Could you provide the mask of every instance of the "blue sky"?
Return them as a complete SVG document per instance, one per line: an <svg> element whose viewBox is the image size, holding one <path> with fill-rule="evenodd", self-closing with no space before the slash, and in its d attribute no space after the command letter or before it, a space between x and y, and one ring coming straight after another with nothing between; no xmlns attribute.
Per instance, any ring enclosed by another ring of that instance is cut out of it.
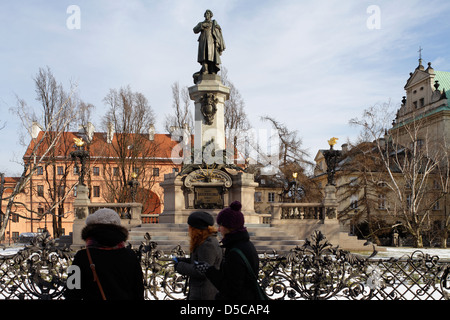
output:
<svg viewBox="0 0 450 320"><path fill-rule="evenodd" d="M282 0L221 0L217 1L191 0L146 1L142 0L60 0L56 1L2 0L0 6L0 120L5 126L0 132L0 171L13 176L21 172L20 160L25 148L19 144L20 121L8 110L16 105L16 94L32 106L36 106L33 78L41 67L50 66L57 80L68 89L70 82L78 83L77 92L80 98L96 107L92 121L98 128L105 111L103 99L110 89L130 85L132 90L142 92L148 99L157 116L157 132L163 132L162 123L172 104L171 85L177 81L183 86L192 86L192 73L200 69L196 61L197 37L191 29L202 19L204 11L210 8L221 27L227 48L222 56L223 65L228 69L228 76L241 93L246 105L245 109L254 127L265 126L258 121L260 116L270 115L299 133L305 147L313 158L318 148L327 148L327 140L333 136L338 137L340 144L357 136L358 129L348 126L349 119L360 116L364 109L374 104L390 101L395 107L400 103L408 75L417 67L419 45L422 49L424 64L430 61L436 70L450 71L448 34L450 29L450 0L399 0L395 1L333 0L316 1ZM80 8L80 29L69 29L66 23L71 14L66 11L71 4ZM379 9L379 23L374 29L370 27L374 12L367 9L373 5Z"/></svg>

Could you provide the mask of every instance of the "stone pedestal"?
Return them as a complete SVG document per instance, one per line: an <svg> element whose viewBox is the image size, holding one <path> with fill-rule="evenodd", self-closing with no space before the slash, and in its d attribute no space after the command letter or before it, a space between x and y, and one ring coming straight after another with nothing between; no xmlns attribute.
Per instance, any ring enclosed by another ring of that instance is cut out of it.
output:
<svg viewBox="0 0 450 320"><path fill-rule="evenodd" d="M85 185L79 184L77 187L77 195L75 199L73 204L75 213L75 218L73 223L72 242L72 249L76 250L83 246L85 242L81 238L81 231L85 225L85 218L89 215L89 211L88 207L91 203L91 202L88 196L89 194L89 190Z"/></svg>
<svg viewBox="0 0 450 320"><path fill-rule="evenodd" d="M337 211L338 203L336 195L336 187L333 185L329 184L324 187L325 194L323 202L324 208L325 206L325 211L324 224L335 224L339 225L339 222L337 218Z"/></svg>
<svg viewBox="0 0 450 320"><path fill-rule="evenodd" d="M195 103L194 163L199 164L203 162L210 164L223 162L223 153L218 152L214 155L214 151L220 151L225 150L224 109L224 103L229 97L230 89L222 84L220 77L214 74L201 75L201 80L195 85L189 88L190 97ZM204 147L209 149L203 153Z"/></svg>
<svg viewBox="0 0 450 320"><path fill-rule="evenodd" d="M324 189L325 194L324 197L323 204L326 206L336 206L336 208L338 204L336 194L336 187L333 185L326 185Z"/></svg>
<svg viewBox="0 0 450 320"><path fill-rule="evenodd" d="M164 209L159 218L159 223L173 223L182 224L187 223L187 218L193 211L200 210L209 212L215 217L219 211L230 205L233 201L237 200L241 202L246 223L260 223L260 216L254 211L254 195L257 184L254 180L254 175L242 172L234 168L230 170L230 161L224 156L226 148L224 114L224 105L229 96L230 89L223 85L220 76L213 74L202 75L193 87L189 88L190 97L195 103L194 161L194 163L185 163L185 167L179 175L174 173L164 175L164 181L160 185L164 190Z"/></svg>
<svg viewBox="0 0 450 320"><path fill-rule="evenodd" d="M184 186L183 177L174 173L164 175L164 181L160 184L164 191L164 211L159 215L159 223L170 223L183 224L187 223L187 219L190 214L195 211L207 211L215 217L221 210L221 208L211 209L194 208L192 198L193 194ZM254 181L254 175L243 172L239 172L231 175L232 185L226 188L224 196L224 208L229 206L234 201L240 201L242 205L242 209L245 219L245 223L253 224L257 224L261 223L261 218L259 214L255 213L254 206L254 195L255 189L258 184Z"/></svg>

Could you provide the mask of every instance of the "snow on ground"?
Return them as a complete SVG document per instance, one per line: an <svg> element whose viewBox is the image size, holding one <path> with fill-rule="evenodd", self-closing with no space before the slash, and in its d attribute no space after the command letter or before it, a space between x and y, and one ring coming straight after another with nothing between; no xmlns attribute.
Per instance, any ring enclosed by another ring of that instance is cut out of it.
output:
<svg viewBox="0 0 450 320"><path fill-rule="evenodd" d="M0 256L11 256L15 254L19 251L23 249L25 247L21 246L19 247L0 247Z"/></svg>
<svg viewBox="0 0 450 320"><path fill-rule="evenodd" d="M434 248L423 248L401 247L385 247L387 251L379 251L377 255L373 258L383 258L388 257L399 258L405 255L410 256L416 251L420 251L431 256L438 256L440 260L450 260L450 249Z"/></svg>

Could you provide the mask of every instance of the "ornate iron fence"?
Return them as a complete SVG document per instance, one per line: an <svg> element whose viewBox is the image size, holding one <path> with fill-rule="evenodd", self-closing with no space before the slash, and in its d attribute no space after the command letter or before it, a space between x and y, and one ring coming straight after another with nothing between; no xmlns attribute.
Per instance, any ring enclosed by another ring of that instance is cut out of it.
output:
<svg viewBox="0 0 450 320"><path fill-rule="evenodd" d="M288 254L267 253L261 256L259 277L261 285L271 299L290 300L318 300L331 299L364 300L450 300L450 263L418 251L409 256L397 259L376 259L376 250L367 258L332 246L320 232L315 232L302 247L293 248ZM28 246L11 256L0 256L0 299L62 299L67 278L67 269L71 263L73 255L68 249L58 249L48 234L37 238ZM188 291L188 278L175 272L170 255L186 255L179 245L168 255L158 249L158 244L147 234L144 241L136 251L141 260L145 279L146 299L182 300L186 298Z"/></svg>

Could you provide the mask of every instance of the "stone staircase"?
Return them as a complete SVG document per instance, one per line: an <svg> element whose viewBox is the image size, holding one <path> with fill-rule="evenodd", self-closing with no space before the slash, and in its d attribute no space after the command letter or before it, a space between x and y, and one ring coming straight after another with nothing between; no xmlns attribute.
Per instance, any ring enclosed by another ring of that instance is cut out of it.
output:
<svg viewBox="0 0 450 320"><path fill-rule="evenodd" d="M128 242L135 248L138 248L141 243L145 241L144 237L147 232L151 235L151 241L157 242L158 246L157 248L168 253L179 244L187 254L189 251L189 241L187 224L181 224L165 223L163 224L144 224L138 227L133 228L130 230ZM284 253L297 246L301 246L305 241L296 239L296 237L288 235L284 232L266 224L246 224L251 239L259 253L265 252L270 253L274 250L278 253Z"/></svg>

